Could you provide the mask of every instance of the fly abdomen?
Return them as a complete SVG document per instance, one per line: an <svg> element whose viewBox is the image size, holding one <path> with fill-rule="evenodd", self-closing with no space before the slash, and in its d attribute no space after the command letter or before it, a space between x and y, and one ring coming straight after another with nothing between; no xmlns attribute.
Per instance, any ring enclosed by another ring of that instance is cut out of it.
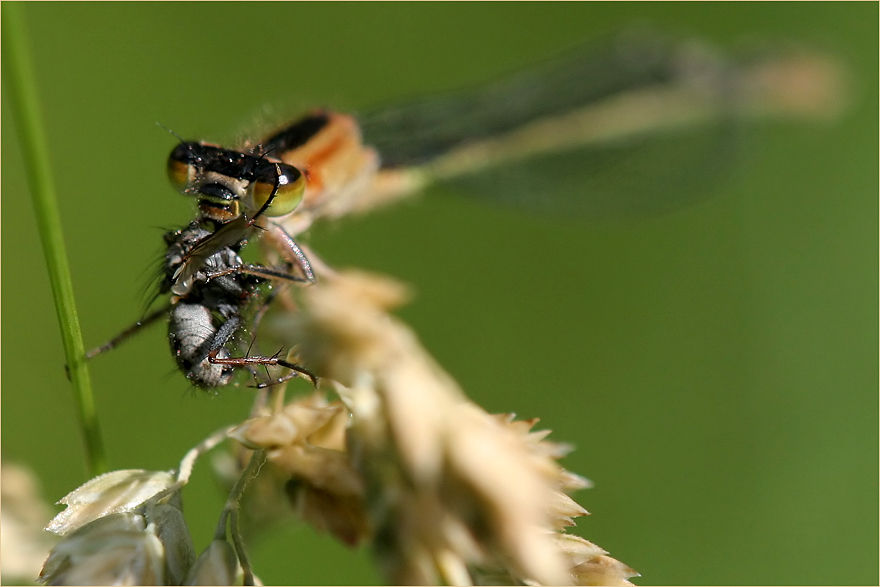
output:
<svg viewBox="0 0 880 587"><path fill-rule="evenodd" d="M227 366L213 363L208 358L217 339L217 330L214 325L214 317L209 309L203 305L180 302L171 309L169 325L169 335L172 351L179 366L193 383L203 388L212 388L228 385L233 375L233 369ZM230 357L228 351L221 345L215 356L222 359Z"/></svg>

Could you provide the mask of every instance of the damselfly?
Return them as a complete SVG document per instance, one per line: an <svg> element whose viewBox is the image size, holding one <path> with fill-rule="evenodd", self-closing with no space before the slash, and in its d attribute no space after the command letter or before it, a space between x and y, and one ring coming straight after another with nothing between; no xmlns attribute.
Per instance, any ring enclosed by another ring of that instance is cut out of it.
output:
<svg viewBox="0 0 880 587"><path fill-rule="evenodd" d="M706 184L729 161L739 127L745 119L771 115L815 116L830 113L839 101L835 64L817 55L790 52L736 64L703 46L624 36L599 52L576 53L483 87L353 115L317 109L260 141L248 141L233 150L198 141L180 142L169 155L168 172L177 189L198 199L198 216L188 227L166 235L167 252L162 293L171 293L171 303L90 355L106 350L147 322L168 314L173 351L187 377L205 388L227 384L230 368L277 364L310 376L303 368L276 357L231 357L225 346L246 327L245 310L266 280L313 282L312 265L294 238L317 221L359 212L419 191L432 183L455 182L477 194L554 212L599 217L663 211L707 195ZM279 259L275 265L246 265L238 251L259 235Z"/></svg>

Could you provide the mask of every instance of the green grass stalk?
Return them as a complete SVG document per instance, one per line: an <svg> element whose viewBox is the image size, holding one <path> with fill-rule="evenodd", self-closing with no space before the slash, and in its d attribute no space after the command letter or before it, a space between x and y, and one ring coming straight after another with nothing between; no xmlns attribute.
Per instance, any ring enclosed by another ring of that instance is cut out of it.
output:
<svg viewBox="0 0 880 587"><path fill-rule="evenodd" d="M61 222L49 160L47 145L40 118L36 85L27 46L22 2L2 2L2 54L3 76L21 141L23 155L40 237L48 271L78 416L85 443L89 473L94 476L106 470L106 459L84 354L84 348L74 300L73 288L63 238Z"/></svg>

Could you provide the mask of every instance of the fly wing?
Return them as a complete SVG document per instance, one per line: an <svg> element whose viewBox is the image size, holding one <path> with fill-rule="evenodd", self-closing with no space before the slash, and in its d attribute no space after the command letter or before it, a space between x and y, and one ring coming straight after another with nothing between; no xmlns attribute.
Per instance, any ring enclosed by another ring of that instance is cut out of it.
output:
<svg viewBox="0 0 880 587"><path fill-rule="evenodd" d="M816 116L833 112L840 103L838 69L833 62L818 56L790 52L735 64L702 44L667 42L655 36L626 34L597 50L576 52L480 88L437 96L364 113L360 118L365 143L380 152L383 173L390 178L391 191L408 192L432 183L455 185L478 197L517 204L545 212L601 218L661 212L710 195L712 183L725 177L737 154L744 123L758 116L786 114Z"/></svg>

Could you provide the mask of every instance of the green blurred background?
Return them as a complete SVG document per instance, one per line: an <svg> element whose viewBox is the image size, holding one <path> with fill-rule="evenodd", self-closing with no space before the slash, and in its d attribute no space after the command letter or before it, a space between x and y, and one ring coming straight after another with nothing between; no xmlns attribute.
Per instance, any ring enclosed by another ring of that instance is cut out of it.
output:
<svg viewBox="0 0 880 587"><path fill-rule="evenodd" d="M743 171L701 204L662 217L599 225L555 220L471 201L446 189L365 217L315 227L304 239L334 265L362 267L396 276L414 286L418 297L399 313L475 401L488 409L532 417L578 448L563 464L597 483L575 497L593 513L575 529L642 573L641 584L878 584L877 200L878 8L876 3L310 4L271 3L34 3L24 6L86 347L103 342L138 317L153 262L161 251L161 231L191 219L191 202L175 194L165 181L164 161L174 142L157 121L187 138L229 140L255 121L322 104L346 110L480 82L632 25L649 24L682 38L697 37L729 49L769 40L793 40L827 51L847 63L854 86L852 107L837 125L769 124L754 134ZM84 481L84 463L58 331L13 124L4 90L2 148L3 342L2 457L35 467L48 498L54 501ZM250 390L229 389L216 398L193 392L172 365L163 328L156 327L91 365L111 467L167 469L207 433L239 419L249 406ZM283 527L252 548L256 571L266 583L369 584L381 581L366 552L348 550L301 524ZM209 541L222 499L203 464L185 495L187 514L199 550Z"/></svg>

